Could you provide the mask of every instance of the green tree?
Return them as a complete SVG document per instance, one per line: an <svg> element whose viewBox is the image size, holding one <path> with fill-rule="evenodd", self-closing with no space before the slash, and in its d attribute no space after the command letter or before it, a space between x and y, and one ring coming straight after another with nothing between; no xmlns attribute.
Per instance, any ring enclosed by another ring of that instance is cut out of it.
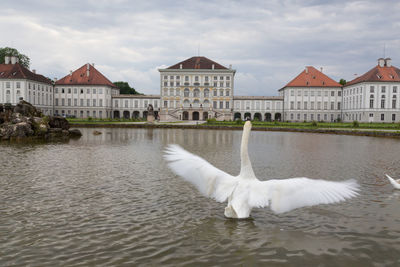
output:
<svg viewBox="0 0 400 267"><path fill-rule="evenodd" d="M344 79L340 79L339 83L343 86L344 85L348 82Z"/></svg>
<svg viewBox="0 0 400 267"><path fill-rule="evenodd" d="M128 82L127 82L118 81L113 83L120 89L120 94L141 94L134 89L134 88L129 86Z"/></svg>
<svg viewBox="0 0 400 267"><path fill-rule="evenodd" d="M5 56L15 56L19 59L19 63L23 66L29 69L30 65L30 58L27 56L23 54L19 53L17 49L8 47L3 47L5 48L0 48L0 64L4 64L5 58Z"/></svg>

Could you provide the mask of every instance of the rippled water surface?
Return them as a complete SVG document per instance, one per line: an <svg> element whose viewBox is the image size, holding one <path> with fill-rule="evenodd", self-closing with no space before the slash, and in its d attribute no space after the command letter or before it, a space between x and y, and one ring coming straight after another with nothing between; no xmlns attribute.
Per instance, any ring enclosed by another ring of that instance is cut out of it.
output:
<svg viewBox="0 0 400 267"><path fill-rule="evenodd" d="M30 144L0 144L0 266L208 266L400 266L400 189L396 192L384 177L385 172L400 179L400 141L393 139L296 133L264 132L252 132L248 150L258 179L299 177L322 178L335 181L354 178L361 184L361 196L344 203L303 208L276 216L268 209L254 209L250 220L227 220L223 215L225 205L203 197L191 186L169 171L162 159L163 148L170 143L178 143L186 149L203 157L216 166L235 176L239 171L239 159L240 131L161 129L99 129L103 135L93 135L93 129L82 129L84 136L80 139L62 143Z"/></svg>

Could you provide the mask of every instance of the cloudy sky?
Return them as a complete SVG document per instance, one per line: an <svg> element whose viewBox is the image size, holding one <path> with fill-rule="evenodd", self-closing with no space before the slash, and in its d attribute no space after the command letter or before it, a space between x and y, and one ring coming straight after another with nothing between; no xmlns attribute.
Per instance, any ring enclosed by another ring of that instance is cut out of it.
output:
<svg viewBox="0 0 400 267"><path fill-rule="evenodd" d="M91 63L112 81L127 81L140 92L147 94L159 94L159 73L157 69L166 67L193 56L205 56L225 66L232 64L237 71L235 78L235 95L277 95L277 91L302 71L304 66L313 65L337 81L341 78L350 80L372 68L378 58L384 56L391 57L394 66L400 66L400 0L384 0L380 1L278 0L245 1L233 0L202 1L198 0L179 1L159 0L136 1L120 0L73 0L67 1L55 0L2 0L0 12L0 47L13 47L31 58L31 68L46 76L61 78L86 63Z"/></svg>

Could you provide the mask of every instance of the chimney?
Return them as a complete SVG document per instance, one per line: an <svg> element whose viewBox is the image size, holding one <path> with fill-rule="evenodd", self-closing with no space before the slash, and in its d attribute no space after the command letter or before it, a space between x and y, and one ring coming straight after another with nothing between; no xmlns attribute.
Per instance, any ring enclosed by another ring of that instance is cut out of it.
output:
<svg viewBox="0 0 400 267"><path fill-rule="evenodd" d="M36 70L34 69L33 68L32 73L36 74Z"/></svg>
<svg viewBox="0 0 400 267"><path fill-rule="evenodd" d="M379 58L378 60L378 64L380 67L384 67L385 63L385 59L383 58Z"/></svg>
<svg viewBox="0 0 400 267"><path fill-rule="evenodd" d="M10 60L11 60L10 56L5 56L5 64L10 64Z"/></svg>
<svg viewBox="0 0 400 267"><path fill-rule="evenodd" d="M229 67L229 69L232 69L232 64L230 64Z"/></svg>
<svg viewBox="0 0 400 267"><path fill-rule="evenodd" d="M95 65L95 63L92 63L93 68Z"/></svg>
<svg viewBox="0 0 400 267"><path fill-rule="evenodd" d="M385 60L385 64L387 67L391 67L391 58L386 58Z"/></svg>
<svg viewBox="0 0 400 267"><path fill-rule="evenodd" d="M320 67L320 71L322 74L323 70L323 67Z"/></svg>
<svg viewBox="0 0 400 267"><path fill-rule="evenodd" d="M305 73L308 74L308 67L305 67Z"/></svg>
<svg viewBox="0 0 400 267"><path fill-rule="evenodd" d="M181 65L180 63L180 69L184 68L183 67L182 63Z"/></svg>
<svg viewBox="0 0 400 267"><path fill-rule="evenodd" d="M216 69L215 68L215 65L213 63L212 65L212 70Z"/></svg>
<svg viewBox="0 0 400 267"><path fill-rule="evenodd" d="M90 65L91 64L87 63L87 74L86 72L87 76L88 77L89 77L90 71Z"/></svg>
<svg viewBox="0 0 400 267"><path fill-rule="evenodd" d="M11 56L11 64L16 64L17 60L16 62L16 57L15 56Z"/></svg>
<svg viewBox="0 0 400 267"><path fill-rule="evenodd" d="M56 83L58 79L56 78L54 78L54 83Z"/></svg>
<svg viewBox="0 0 400 267"><path fill-rule="evenodd" d="M70 70L70 76L72 76L72 72L74 71Z"/></svg>

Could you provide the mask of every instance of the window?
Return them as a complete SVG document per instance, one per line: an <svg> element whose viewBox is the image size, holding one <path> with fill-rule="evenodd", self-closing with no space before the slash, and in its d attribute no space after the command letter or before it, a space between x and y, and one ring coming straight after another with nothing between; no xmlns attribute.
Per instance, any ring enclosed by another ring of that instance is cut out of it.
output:
<svg viewBox="0 0 400 267"><path fill-rule="evenodd" d="M334 110L334 102L331 102L331 108L329 109Z"/></svg>
<svg viewBox="0 0 400 267"><path fill-rule="evenodd" d="M89 108L90 104L90 99L87 99L87 105ZM117 101L116 102L117 104Z"/></svg>
<svg viewBox="0 0 400 267"><path fill-rule="evenodd" d="M324 94L326 98L328 95L328 91L325 91Z"/></svg>
<svg viewBox="0 0 400 267"><path fill-rule="evenodd" d="M180 78L180 76L176 76L176 79L179 80Z"/></svg>
<svg viewBox="0 0 400 267"><path fill-rule="evenodd" d="M65 89L63 88L62 87L61 93L65 93Z"/></svg>
<svg viewBox="0 0 400 267"><path fill-rule="evenodd" d="M216 80L217 80L217 76L214 76L213 79Z"/></svg>
<svg viewBox="0 0 400 267"><path fill-rule="evenodd" d="M392 114L392 121L395 121L396 119L396 114Z"/></svg>
<svg viewBox="0 0 400 267"><path fill-rule="evenodd" d="M294 107L294 101L291 101L290 104L290 109L292 109L293 111Z"/></svg>
<svg viewBox="0 0 400 267"><path fill-rule="evenodd" d="M374 93L374 86L370 86L370 93Z"/></svg>
<svg viewBox="0 0 400 267"><path fill-rule="evenodd" d="M103 99L99 99L99 106L102 107L103 105Z"/></svg>
<svg viewBox="0 0 400 267"><path fill-rule="evenodd" d="M90 89L87 89L87 94L90 94Z"/></svg>
<svg viewBox="0 0 400 267"><path fill-rule="evenodd" d="M338 102L337 105L337 109L340 110L341 108L341 102Z"/></svg>
<svg viewBox="0 0 400 267"><path fill-rule="evenodd" d="M103 94L103 89L101 88L99 88L98 92L99 94Z"/></svg>
<svg viewBox="0 0 400 267"><path fill-rule="evenodd" d="M226 90L226 96L229 96L230 95L230 91L228 90Z"/></svg>
<svg viewBox="0 0 400 267"><path fill-rule="evenodd" d="M335 91L331 91L331 96L335 96Z"/></svg>
<svg viewBox="0 0 400 267"><path fill-rule="evenodd" d="M170 78L172 81L174 78L174 76L171 75Z"/></svg>
<svg viewBox="0 0 400 267"><path fill-rule="evenodd" d="M168 86L168 82L164 82L164 86Z"/></svg>
<svg viewBox="0 0 400 267"><path fill-rule="evenodd" d="M55 88L55 93L58 93L58 88ZM30 88L29 87L29 89L30 89Z"/></svg>
<svg viewBox="0 0 400 267"><path fill-rule="evenodd" d="M301 91L299 90L297 95L300 96L301 96Z"/></svg>
<svg viewBox="0 0 400 267"><path fill-rule="evenodd" d="M307 119L307 114L304 114L304 121L308 120Z"/></svg>
<svg viewBox="0 0 400 267"><path fill-rule="evenodd" d="M74 102L74 106L77 106L77 99L75 97Z"/></svg>
<svg viewBox="0 0 400 267"><path fill-rule="evenodd" d="M125 104L125 108L128 108L129 105L128 100L123 101L126 103L124 103ZM95 103L94 103L95 104ZM94 106L95 106L95 105Z"/></svg>
<svg viewBox="0 0 400 267"><path fill-rule="evenodd" d="M290 115L290 119L293 120L294 118L294 114L291 113Z"/></svg>
<svg viewBox="0 0 400 267"><path fill-rule="evenodd" d="M220 76L220 80L224 80L224 77L222 76Z"/></svg>
<svg viewBox="0 0 400 267"><path fill-rule="evenodd" d="M82 90L81 88L80 93L83 94L84 92L83 88Z"/></svg>
<svg viewBox="0 0 400 267"><path fill-rule="evenodd" d="M71 88L68 88L68 94L71 94Z"/></svg>
<svg viewBox="0 0 400 267"><path fill-rule="evenodd" d="M327 121L327 114L324 114L324 121Z"/></svg>
<svg viewBox="0 0 400 267"><path fill-rule="evenodd" d="M170 91L170 96L174 96L174 89L171 88Z"/></svg>
<svg viewBox="0 0 400 267"><path fill-rule="evenodd" d="M303 105L303 109L306 110L307 110L308 106L307 108L307 102L304 102Z"/></svg>
<svg viewBox="0 0 400 267"><path fill-rule="evenodd" d="M370 99L370 108L374 108L374 99Z"/></svg>
<svg viewBox="0 0 400 267"><path fill-rule="evenodd" d="M226 76L226 80L230 80L230 77L228 76Z"/></svg>
<svg viewBox="0 0 400 267"><path fill-rule="evenodd" d="M174 86L174 82L172 80L170 83L170 86Z"/></svg>
<svg viewBox="0 0 400 267"><path fill-rule="evenodd" d="M381 93L385 93L386 89L385 85L384 87L383 85L381 88Z"/></svg>
<svg viewBox="0 0 400 267"><path fill-rule="evenodd" d="M187 76L185 76L185 80L186 82L189 81L189 77Z"/></svg>
<svg viewBox="0 0 400 267"><path fill-rule="evenodd" d="M176 96L180 96L180 89L176 89L176 93L175 94Z"/></svg>
<svg viewBox="0 0 400 267"><path fill-rule="evenodd" d="M222 90L220 90L220 96L223 96L224 95L224 91Z"/></svg>
<svg viewBox="0 0 400 267"><path fill-rule="evenodd" d="M87 117L90 117L90 111L88 109L87 113Z"/></svg>
<svg viewBox="0 0 400 267"><path fill-rule="evenodd" d="M195 76L195 81L198 82L199 81L199 77L197 76Z"/></svg>
<svg viewBox="0 0 400 267"><path fill-rule="evenodd" d="M222 109L223 109L223 101L220 101L219 104L219 108Z"/></svg>
<svg viewBox="0 0 400 267"><path fill-rule="evenodd" d="M395 109L396 107L396 99L393 99L392 102L392 109Z"/></svg>
<svg viewBox="0 0 400 267"><path fill-rule="evenodd" d="M164 107L167 108L168 106L168 101L164 101Z"/></svg>
<svg viewBox="0 0 400 267"><path fill-rule="evenodd" d="M384 109L385 107L385 99L381 99L381 108Z"/></svg>
<svg viewBox="0 0 400 267"><path fill-rule="evenodd" d="M327 110L328 108L328 102L325 101L324 104L324 110Z"/></svg>
<svg viewBox="0 0 400 267"><path fill-rule="evenodd" d="M79 106L83 107L83 99L81 99L81 105Z"/></svg>
<svg viewBox="0 0 400 267"><path fill-rule="evenodd" d="M337 92L339 97L341 96L341 91L339 91Z"/></svg>
<svg viewBox="0 0 400 267"><path fill-rule="evenodd" d="M184 90L184 97L189 97L189 90L190 89L186 88Z"/></svg>
<svg viewBox="0 0 400 267"><path fill-rule="evenodd" d="M300 120L300 114L297 114L297 120Z"/></svg>
<svg viewBox="0 0 400 267"><path fill-rule="evenodd" d="M311 101L311 109L314 110L314 103L315 102Z"/></svg>
<svg viewBox="0 0 400 267"><path fill-rule="evenodd" d="M310 119L313 120L314 120L314 114L310 114Z"/></svg>
<svg viewBox="0 0 400 267"><path fill-rule="evenodd" d="M10 82L6 82L6 88L10 88Z"/></svg>
<svg viewBox="0 0 400 267"><path fill-rule="evenodd" d="M314 96L314 91L311 91L311 96Z"/></svg>
<svg viewBox="0 0 400 267"><path fill-rule="evenodd" d="M372 118L373 118L374 114L373 116L373 113L369 113L369 117Z"/></svg>
<svg viewBox="0 0 400 267"><path fill-rule="evenodd" d="M397 93L397 86L393 86L393 93Z"/></svg>
<svg viewBox="0 0 400 267"><path fill-rule="evenodd" d="M291 96L294 96L294 90L291 90L290 93Z"/></svg>
<svg viewBox="0 0 400 267"><path fill-rule="evenodd" d="M166 75L164 75L164 79L168 79L168 76Z"/></svg>
<svg viewBox="0 0 400 267"><path fill-rule="evenodd" d="M137 108L138 108L138 100L135 100L134 103L134 107Z"/></svg>
<svg viewBox="0 0 400 267"><path fill-rule="evenodd" d="M228 109L229 109L229 101L226 101L225 105L226 103L225 108Z"/></svg>
<svg viewBox="0 0 400 267"><path fill-rule="evenodd" d="M217 90L214 89L214 96L217 96Z"/></svg>
<svg viewBox="0 0 400 267"><path fill-rule="evenodd" d="M214 82L213 85L215 87L217 87L217 82Z"/></svg>
<svg viewBox="0 0 400 267"><path fill-rule="evenodd" d="M209 97L209 89L205 88L207 89L204 89L204 97Z"/></svg>
<svg viewBox="0 0 400 267"><path fill-rule="evenodd" d="M59 99L55 99L55 106L58 106L59 105L58 100Z"/></svg>
<svg viewBox="0 0 400 267"><path fill-rule="evenodd" d="M381 114L381 121L384 121L384 114Z"/></svg>
<svg viewBox="0 0 400 267"><path fill-rule="evenodd" d="M226 82L226 87L230 87L230 82Z"/></svg>
<svg viewBox="0 0 400 267"><path fill-rule="evenodd" d="M321 96L321 91L317 91L317 96ZM318 113L318 115L319 115L319 114Z"/></svg>
<svg viewBox="0 0 400 267"><path fill-rule="evenodd" d="M321 102L317 102L317 109L320 110L321 108Z"/></svg>
<svg viewBox="0 0 400 267"><path fill-rule="evenodd" d="M220 87L223 87L223 82L220 82Z"/></svg>
<svg viewBox="0 0 400 267"><path fill-rule="evenodd" d="M65 106L65 99L62 99L61 103L62 101L62 106Z"/></svg>
<svg viewBox="0 0 400 267"><path fill-rule="evenodd" d="M205 76L205 82L208 82L209 81L209 77L207 76Z"/></svg>
<svg viewBox="0 0 400 267"><path fill-rule="evenodd" d="M299 100L297 103L297 109L301 109L301 102Z"/></svg>
<svg viewBox="0 0 400 267"><path fill-rule="evenodd" d="M193 95L195 97L200 97L200 91L197 87L195 90L194 88Z"/></svg>

